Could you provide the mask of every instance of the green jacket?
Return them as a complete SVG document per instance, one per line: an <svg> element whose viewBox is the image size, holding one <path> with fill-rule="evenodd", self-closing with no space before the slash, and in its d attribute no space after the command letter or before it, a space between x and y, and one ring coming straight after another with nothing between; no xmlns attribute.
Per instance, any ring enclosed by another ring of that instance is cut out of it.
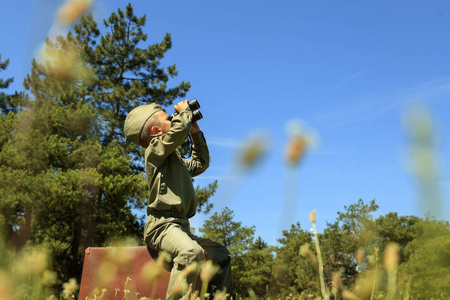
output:
<svg viewBox="0 0 450 300"><path fill-rule="evenodd" d="M209 167L209 151L204 137L202 131L192 135L193 144L192 151L192 160L186 160L178 153L177 148L181 143L187 139L191 127L192 113L191 108L186 108L179 114L173 117L170 131L160 136L153 136L145 152L145 166L150 193L147 214L156 213L163 213L166 211L176 213L183 217L189 218L195 215L197 204L195 190L191 178L204 172Z"/></svg>

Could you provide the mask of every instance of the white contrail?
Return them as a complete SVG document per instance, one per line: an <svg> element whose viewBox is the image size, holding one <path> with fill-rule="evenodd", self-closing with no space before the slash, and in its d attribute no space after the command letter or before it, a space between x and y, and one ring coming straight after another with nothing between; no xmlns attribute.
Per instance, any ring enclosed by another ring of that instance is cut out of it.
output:
<svg viewBox="0 0 450 300"><path fill-rule="evenodd" d="M337 83L331 86L334 87L338 86L355 78L363 74L364 72L365 71L361 71L357 73Z"/></svg>

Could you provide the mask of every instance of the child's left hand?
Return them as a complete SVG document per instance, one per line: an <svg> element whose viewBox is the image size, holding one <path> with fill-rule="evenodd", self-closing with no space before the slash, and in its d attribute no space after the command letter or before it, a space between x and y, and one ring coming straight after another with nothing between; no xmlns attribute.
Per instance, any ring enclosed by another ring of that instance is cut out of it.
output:
<svg viewBox="0 0 450 300"><path fill-rule="evenodd" d="M193 122L190 130L190 134L193 134L199 132L200 130L199 126L197 122Z"/></svg>

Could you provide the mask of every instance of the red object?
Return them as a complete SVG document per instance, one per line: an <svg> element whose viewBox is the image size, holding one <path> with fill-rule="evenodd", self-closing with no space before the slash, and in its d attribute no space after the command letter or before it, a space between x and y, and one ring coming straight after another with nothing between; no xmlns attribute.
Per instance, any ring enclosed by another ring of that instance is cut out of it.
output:
<svg viewBox="0 0 450 300"><path fill-rule="evenodd" d="M155 262L149 252L146 246L137 246L133 247L90 247L85 250L85 255L79 295L78 299L85 300L86 298L93 299L95 295L100 296L105 288L103 299L121 299L125 298L132 299L144 297L148 297L154 299L165 299L170 276L170 272L154 265ZM161 275L157 280L152 281L148 279L148 274L160 269ZM124 297L126 289L129 297ZM139 297L135 297L137 292Z"/></svg>

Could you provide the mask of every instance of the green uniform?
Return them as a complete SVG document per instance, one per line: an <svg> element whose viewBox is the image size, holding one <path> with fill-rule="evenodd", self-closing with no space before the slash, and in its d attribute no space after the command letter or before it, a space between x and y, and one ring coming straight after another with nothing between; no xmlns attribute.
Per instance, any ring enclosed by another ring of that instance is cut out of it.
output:
<svg viewBox="0 0 450 300"><path fill-rule="evenodd" d="M206 239L202 239L191 234L188 218L195 216L197 204L195 192L191 178L204 172L209 167L209 151L202 132L192 134L193 145L192 160L185 160L176 150L179 145L187 139L191 127L192 113L191 108L186 108L179 114L173 117L170 131L162 135L153 136L145 152L145 165L150 193L147 211L148 217L145 225L144 240L149 247L159 252L165 251L172 255L174 264L168 289L167 299L173 298L169 294L180 272L183 268L196 261L204 261L205 257L221 267L222 271L210 283L222 290L226 288L231 294L231 261L230 254L224 246ZM192 274L187 280L189 284L195 285L197 274Z"/></svg>

